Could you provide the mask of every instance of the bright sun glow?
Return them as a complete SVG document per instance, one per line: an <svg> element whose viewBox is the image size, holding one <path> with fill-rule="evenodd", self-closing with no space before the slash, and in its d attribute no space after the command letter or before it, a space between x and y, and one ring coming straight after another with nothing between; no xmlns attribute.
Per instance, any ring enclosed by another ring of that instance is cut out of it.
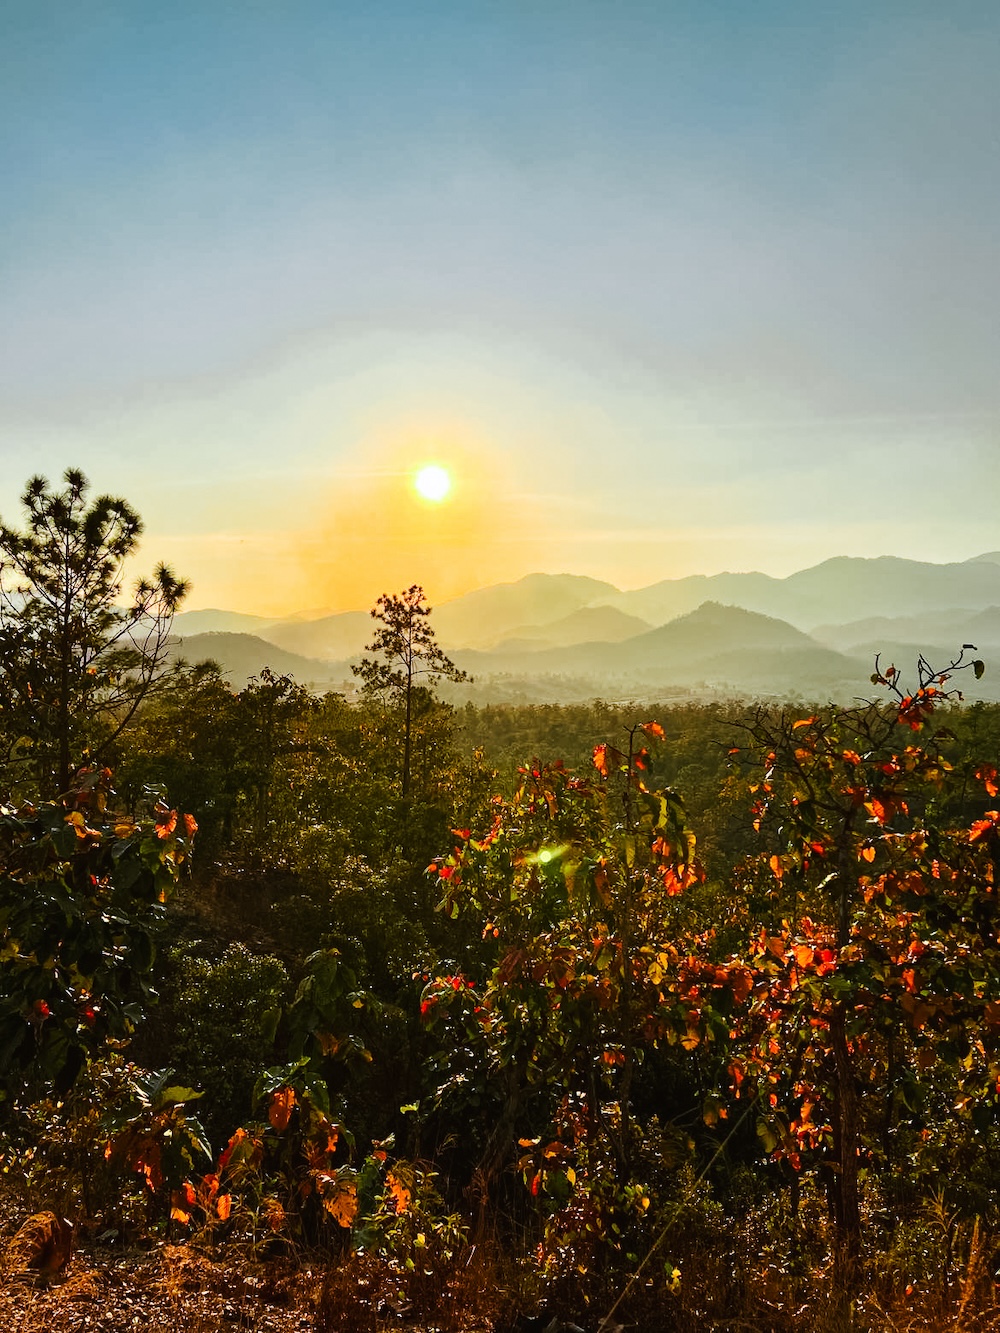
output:
<svg viewBox="0 0 1000 1333"><path fill-rule="evenodd" d="M434 502L439 502L445 499L451 488L451 478L446 469L433 463L422 468L416 473L414 484L417 491L424 499Z"/></svg>

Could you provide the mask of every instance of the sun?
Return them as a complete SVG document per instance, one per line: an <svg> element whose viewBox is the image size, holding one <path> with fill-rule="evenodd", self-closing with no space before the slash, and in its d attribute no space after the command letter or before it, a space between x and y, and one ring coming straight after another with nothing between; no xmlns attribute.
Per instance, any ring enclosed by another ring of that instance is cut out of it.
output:
<svg viewBox="0 0 1000 1333"><path fill-rule="evenodd" d="M443 501L448 495L451 489L452 483L450 475L444 467L436 464L429 464L418 470L414 478L414 486L419 495L426 500L436 503Z"/></svg>

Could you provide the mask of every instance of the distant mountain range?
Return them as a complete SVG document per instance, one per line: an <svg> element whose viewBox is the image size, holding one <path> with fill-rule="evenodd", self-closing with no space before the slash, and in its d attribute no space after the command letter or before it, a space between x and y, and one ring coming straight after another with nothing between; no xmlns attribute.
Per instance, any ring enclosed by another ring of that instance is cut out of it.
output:
<svg viewBox="0 0 1000 1333"><path fill-rule="evenodd" d="M534 574L515 582L480 589L434 607L432 622L442 647L476 679L471 687L455 687L455 697L519 701L712 693L841 698L865 693L875 652L910 672L920 652L936 665L948 663L966 643L973 643L989 668L981 682L961 678L968 697L1000 699L1000 551L960 563L936 564L887 557L868 559L838 557L780 580L758 573L691 576L629 591L583 576ZM357 611L274 620L206 609L175 617L176 651L188 660L216 659L239 685L266 665L318 689L354 689L350 663L361 655L375 628L369 613Z"/></svg>
<svg viewBox="0 0 1000 1333"><path fill-rule="evenodd" d="M246 633L206 631L175 640L173 655L193 664L208 660L217 662L236 687L240 688L252 677L258 676L266 667L277 675L292 675L298 682L321 689L332 687L337 673L332 672L331 664L285 650L260 637Z"/></svg>

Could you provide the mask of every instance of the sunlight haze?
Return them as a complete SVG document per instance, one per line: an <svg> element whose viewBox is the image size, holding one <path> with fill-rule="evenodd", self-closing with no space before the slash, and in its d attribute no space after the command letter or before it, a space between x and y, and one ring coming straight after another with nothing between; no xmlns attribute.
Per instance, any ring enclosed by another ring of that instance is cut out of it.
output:
<svg viewBox="0 0 1000 1333"><path fill-rule="evenodd" d="M98 490L126 496L145 519L143 564L162 559L193 584L188 605L279 615L307 608L366 609L381 592L421 582L434 602L535 571L584 573L629 589L688 574L757 569L780 576L838 554L958 561L999 546L995 499L1000 492L1000 268L997 264L1000 11L988 3L846 3L833 10L782 3L575 3L440 5L150 6L103 0L83 9L55 3L6 7L0 66L0 228L0 517L14 522L26 478L81 466Z"/></svg>

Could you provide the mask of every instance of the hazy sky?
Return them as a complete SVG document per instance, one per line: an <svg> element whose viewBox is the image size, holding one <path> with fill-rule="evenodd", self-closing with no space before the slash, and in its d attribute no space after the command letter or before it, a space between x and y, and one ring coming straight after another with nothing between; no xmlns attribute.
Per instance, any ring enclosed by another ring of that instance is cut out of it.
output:
<svg viewBox="0 0 1000 1333"><path fill-rule="evenodd" d="M145 564L164 559L195 583L189 605L272 612L369 605L380 592L423 581L432 600L536 570L585 572L631 588L686 573L751 568L781 575L839 553L959 560L1000 546L1000 6L993 1L658 0L267 0L0 0L0 515L14 521L26 477L81 465L98 489L126 495L146 518ZM413 469L432 460L453 470L452 497L434 506L412 492Z"/></svg>

